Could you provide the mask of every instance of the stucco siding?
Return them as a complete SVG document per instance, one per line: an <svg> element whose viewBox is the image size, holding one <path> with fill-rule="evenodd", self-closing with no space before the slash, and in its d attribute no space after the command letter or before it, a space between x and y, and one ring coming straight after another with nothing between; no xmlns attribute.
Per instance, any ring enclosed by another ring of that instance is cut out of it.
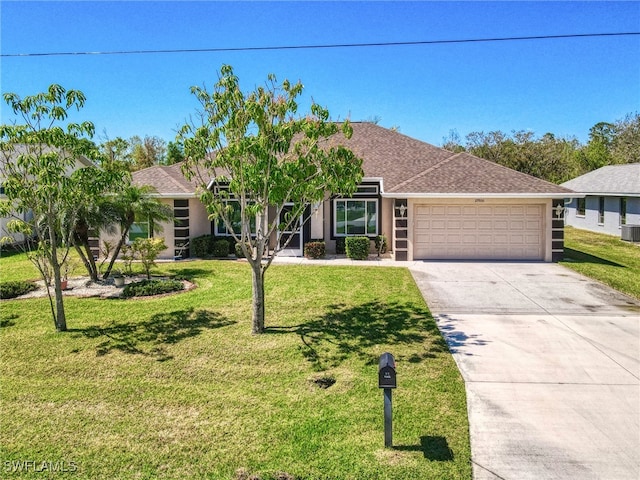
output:
<svg viewBox="0 0 640 480"><path fill-rule="evenodd" d="M621 205L620 196L602 196L604 199L604 221L601 223L599 216L600 196L593 196L589 195L585 197L585 215L578 215L577 211L578 199L571 199L571 202L566 204L567 210L565 214L565 223L576 228L618 236L621 234L620 206ZM640 197L625 197L627 206L626 217L626 224L640 224Z"/></svg>

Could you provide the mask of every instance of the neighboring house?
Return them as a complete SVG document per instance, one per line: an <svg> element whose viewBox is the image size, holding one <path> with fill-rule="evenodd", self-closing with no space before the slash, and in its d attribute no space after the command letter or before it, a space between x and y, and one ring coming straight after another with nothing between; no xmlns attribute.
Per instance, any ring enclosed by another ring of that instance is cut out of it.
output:
<svg viewBox="0 0 640 480"><path fill-rule="evenodd" d="M364 177L357 192L350 198L333 197L314 207L309 220L283 254L302 256L304 243L313 239L325 239L328 252L335 252L337 239L351 235L368 236L373 240L379 234L387 236L394 260L446 259L451 260L472 260L479 259L555 261L563 257L564 222L561 209L565 198L574 193L570 190L510 169L466 153L453 153L370 123L353 123L353 135L350 140L339 140L363 160ZM153 167L134 173L135 183L154 185L160 198L174 206L177 219L187 219L186 223L165 226L164 235L167 245L177 246L181 238L193 238L208 232L220 237L227 234L223 226L209 222L204 208L194 195L194 185L182 178L178 165L168 167ZM174 255L171 249L162 254L166 258Z"/></svg>
<svg viewBox="0 0 640 480"><path fill-rule="evenodd" d="M5 237L13 239L13 244L18 244L24 241L24 235L20 233L12 233L8 231L7 227L10 221L17 219L25 221L31 221L33 217L32 211L20 213L14 212L10 217L0 217L0 238ZM6 159L3 155L0 159L0 199L5 201L6 197L4 190L3 181L3 170L2 163L7 162L14 162L18 156L26 152L26 148L22 145L17 145L10 155ZM71 175L74 171L87 166L92 166L93 164L89 159L83 156L79 156L76 160L74 167L67 169L67 175ZM48 147L44 151L51 151Z"/></svg>
<svg viewBox="0 0 640 480"><path fill-rule="evenodd" d="M640 163L632 164L609 165L590 172L562 184L564 186L584 195L584 198L578 198L568 199L566 204L567 210L565 217L566 224L582 229L619 236L621 232L621 226L627 224L640 224Z"/></svg>

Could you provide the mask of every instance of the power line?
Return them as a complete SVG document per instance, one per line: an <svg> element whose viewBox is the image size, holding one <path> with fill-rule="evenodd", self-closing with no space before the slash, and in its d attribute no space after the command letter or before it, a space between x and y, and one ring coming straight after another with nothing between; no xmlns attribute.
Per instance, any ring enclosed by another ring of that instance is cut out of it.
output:
<svg viewBox="0 0 640 480"><path fill-rule="evenodd" d="M61 56L106 55L164 54L177 53L200 53L223 52L266 51L312 49L384 47L430 45L514 41L562 39L574 38L627 36L640 35L640 32L617 32L615 33L598 33L530 36L467 39L435 40L396 42L354 43L307 45L273 46L251 47L232 47L189 49L132 50L110 51L96 51L28 53L18 53L0 54L0 57L28 57Z"/></svg>

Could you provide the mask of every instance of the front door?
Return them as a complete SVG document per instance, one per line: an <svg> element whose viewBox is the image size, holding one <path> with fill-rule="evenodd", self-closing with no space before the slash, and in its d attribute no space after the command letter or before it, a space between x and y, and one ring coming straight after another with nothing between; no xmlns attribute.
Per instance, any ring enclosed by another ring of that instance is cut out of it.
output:
<svg viewBox="0 0 640 480"><path fill-rule="evenodd" d="M286 230L280 232L278 241L280 246L284 245L288 241L288 245L279 253L283 256L303 256L303 245L302 230L301 226L303 222L302 216L300 217ZM294 205L285 205L280 215L279 222L281 223L287 223L290 214Z"/></svg>

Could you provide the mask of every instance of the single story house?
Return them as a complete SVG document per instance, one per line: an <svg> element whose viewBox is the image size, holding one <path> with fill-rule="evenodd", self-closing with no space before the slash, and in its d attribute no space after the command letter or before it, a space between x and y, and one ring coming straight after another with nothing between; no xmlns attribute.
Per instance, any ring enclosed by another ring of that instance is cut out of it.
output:
<svg viewBox="0 0 640 480"><path fill-rule="evenodd" d="M605 166L563 183L562 186L584 195L583 198L568 198L565 204L566 208L565 221L567 225L586 230L620 236L622 225L640 224L640 163Z"/></svg>
<svg viewBox="0 0 640 480"><path fill-rule="evenodd" d="M324 239L328 252L335 252L337 239L351 235L386 236L394 259L399 261L424 259L477 260L483 259L557 261L563 255L564 221L562 216L564 199L574 193L567 188L538 179L466 153L454 153L371 123L353 123L353 136L348 140L339 140L363 160L364 177L357 191L351 198L328 197L315 210L284 254L302 256L304 243L313 239ZM175 224L164 227L165 244L172 246L162 256L170 259L185 241L204 234L227 235L223 225L209 222L204 208L195 196L195 185L185 180L178 165L152 167L133 173L134 183L154 185L161 200L172 205L176 214Z"/></svg>

